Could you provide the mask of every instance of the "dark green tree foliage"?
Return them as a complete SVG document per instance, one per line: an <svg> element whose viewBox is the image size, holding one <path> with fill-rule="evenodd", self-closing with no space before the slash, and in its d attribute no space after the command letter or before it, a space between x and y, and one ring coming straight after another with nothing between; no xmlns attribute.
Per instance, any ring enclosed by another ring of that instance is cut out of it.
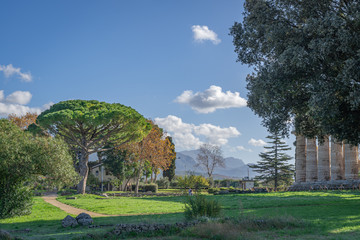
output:
<svg viewBox="0 0 360 240"><path fill-rule="evenodd" d="M360 0L306 0L302 1L292 0L247 0L244 5L245 9L243 23L235 23L231 29L235 51L238 55L238 61L254 67L254 74L247 76L248 106L263 119L263 123L271 133L277 132L287 136L289 128L295 118L296 132L312 137L316 135L329 134L340 140L345 139L354 144L360 143L360 91Z"/></svg>
<svg viewBox="0 0 360 240"><path fill-rule="evenodd" d="M171 144L171 150L173 154L172 155L171 163L168 169L164 170L163 173L163 178L168 177L168 181L169 179L170 183L175 176L176 164L175 162L176 158L175 146L172 140L172 137L167 137L169 140Z"/></svg>
<svg viewBox="0 0 360 240"><path fill-rule="evenodd" d="M82 178L77 187L78 193L85 193L87 177L88 177L88 160L90 154L110 150L103 147L108 145L114 148L125 143L135 141L140 141L151 129L151 125L147 123L145 118L140 114L130 107L125 106L117 103L110 104L93 100L71 100L56 103L49 109L40 114L37 119L37 124L42 128L54 135L62 136L73 150L79 152L79 171Z"/></svg>
<svg viewBox="0 0 360 240"><path fill-rule="evenodd" d="M264 147L267 151L259 154L262 159L255 164L248 165L256 172L260 174L256 179L268 184L273 184L275 191L277 191L278 186L283 185L287 185L291 183L294 172L294 166L287 162L292 158L284 152L292 149L281 140L280 136L275 134L276 135L267 136L268 140L270 138L269 145Z"/></svg>
<svg viewBox="0 0 360 240"><path fill-rule="evenodd" d="M0 215L0 219L15 216L27 214L31 213L32 198L32 194L29 187L35 176L42 175L50 179L57 185L74 184L78 175L74 170L71 156L67 144L60 139L49 137L37 137L32 135L28 132L24 132L19 127L7 120L1 118L0 123Z"/></svg>
<svg viewBox="0 0 360 240"><path fill-rule="evenodd" d="M139 167L137 162L131 161L132 153L125 149L121 148L113 148L108 146L104 148L111 149L100 153L100 160L104 163L105 169L118 179L121 188L125 180L125 187L131 179L135 177L138 172ZM125 190L127 189L122 189Z"/></svg>
<svg viewBox="0 0 360 240"><path fill-rule="evenodd" d="M102 154L102 161L104 164L106 169L114 176L122 182L123 182L125 178L126 164L129 155L126 150L121 150L114 149L107 151Z"/></svg>

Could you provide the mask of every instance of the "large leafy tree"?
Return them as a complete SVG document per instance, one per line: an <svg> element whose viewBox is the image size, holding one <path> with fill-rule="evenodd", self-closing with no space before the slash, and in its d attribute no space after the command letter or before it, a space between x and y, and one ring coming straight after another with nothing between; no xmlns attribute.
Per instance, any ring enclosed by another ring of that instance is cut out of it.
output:
<svg viewBox="0 0 360 240"><path fill-rule="evenodd" d="M279 185L288 185L292 180L294 172L293 165L288 163L292 158L284 152L292 149L283 142L278 134L274 134L266 137L270 140L268 141L269 146L265 146L266 151L259 154L261 160L254 164L248 165L261 175L256 176L256 180L257 179L264 182L264 183L273 185L275 191L277 191Z"/></svg>
<svg viewBox="0 0 360 240"><path fill-rule="evenodd" d="M32 180L35 176L42 175L51 178L52 182L57 183L57 185L66 184L73 184L77 179L78 174L74 170L70 153L67 144L59 138L34 136L29 133L22 130L10 121L5 119L0 119L0 201L0 218L5 218L20 215L27 214L31 212L32 195L30 188Z"/></svg>
<svg viewBox="0 0 360 240"><path fill-rule="evenodd" d="M151 128L151 125L147 123L144 117L132 108L116 103L112 104L93 100L70 100L56 103L49 109L40 114L37 119L37 124L42 128L52 134L62 136L72 149L78 153L79 165L79 171L82 178L77 187L78 193L85 193L87 177L88 177L88 160L90 154L109 150L125 143L141 140L145 136L146 136ZM104 148L104 146L113 146L110 148Z"/></svg>
<svg viewBox="0 0 360 240"><path fill-rule="evenodd" d="M145 169L149 166L154 170L160 169L164 170L168 168L171 163L171 161L173 154L172 148L173 146L169 140L169 138L166 138L163 130L151 121L149 119L148 122L152 127L150 133L139 142L135 142L124 145L122 148L132 153L130 158L132 162L136 162L138 167L136 177L136 187L135 191L138 192L139 182L142 175Z"/></svg>
<svg viewBox="0 0 360 240"><path fill-rule="evenodd" d="M360 0L306 0L302 1L292 0L246 0L244 7L245 11L242 23L235 23L231 29L235 51L238 55L238 61L254 67L254 73L247 77L248 105L256 114L263 118L263 124L272 132L278 132L284 135L288 134L290 125L295 121L296 131L310 137L317 135L330 134L340 140L346 140L354 144L360 143L360 112Z"/></svg>
<svg viewBox="0 0 360 240"><path fill-rule="evenodd" d="M120 184L121 184L125 181L124 187L125 186L126 187L131 179L132 178L134 178L137 172L138 167L136 162L131 161L131 152L117 148L107 151L102 153L101 156L106 169L108 171L119 180Z"/></svg>

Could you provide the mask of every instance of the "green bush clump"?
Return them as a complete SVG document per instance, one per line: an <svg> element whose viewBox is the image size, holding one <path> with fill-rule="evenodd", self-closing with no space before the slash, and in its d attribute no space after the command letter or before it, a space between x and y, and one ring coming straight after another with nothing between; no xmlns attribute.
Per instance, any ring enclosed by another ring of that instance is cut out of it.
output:
<svg viewBox="0 0 360 240"><path fill-rule="evenodd" d="M29 187L25 186L21 183L5 184L6 181L2 181L5 179L0 179L0 183L3 188L0 191L1 196L0 199L0 219L30 214L31 213L32 199L33 194Z"/></svg>
<svg viewBox="0 0 360 240"><path fill-rule="evenodd" d="M144 191L146 192L150 191L156 193L158 190L158 185L156 184L145 184L143 187Z"/></svg>
<svg viewBox="0 0 360 240"><path fill-rule="evenodd" d="M181 188L191 188L197 190L202 189L200 188L205 188L209 187L209 182L203 176L189 175L187 176L180 176L178 179L178 186Z"/></svg>
<svg viewBox="0 0 360 240"><path fill-rule="evenodd" d="M164 177L159 180L157 182L159 188L168 189L170 185L170 182L168 177Z"/></svg>
<svg viewBox="0 0 360 240"><path fill-rule="evenodd" d="M220 191L220 188L209 188L208 191L208 193L212 194Z"/></svg>
<svg viewBox="0 0 360 240"><path fill-rule="evenodd" d="M60 190L57 192L57 194L62 195L69 195L76 194L77 192L77 190L76 189L64 188Z"/></svg>
<svg viewBox="0 0 360 240"><path fill-rule="evenodd" d="M196 195L194 196L189 196L186 203L185 204L185 218L189 220L194 219L201 217L207 217L214 218L219 216L221 212L221 207L218 201L205 198L205 196L201 195Z"/></svg>
<svg viewBox="0 0 360 240"><path fill-rule="evenodd" d="M140 184L139 187L139 192L145 192L152 191L150 192L156 193L158 190L158 185L156 184ZM132 191L135 191L136 185L137 184L132 184Z"/></svg>

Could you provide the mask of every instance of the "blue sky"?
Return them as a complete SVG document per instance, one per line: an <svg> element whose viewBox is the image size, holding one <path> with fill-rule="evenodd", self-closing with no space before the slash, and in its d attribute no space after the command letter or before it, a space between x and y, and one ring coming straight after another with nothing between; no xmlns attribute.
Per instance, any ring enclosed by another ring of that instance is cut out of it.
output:
<svg viewBox="0 0 360 240"><path fill-rule="evenodd" d="M26 111L40 111L57 102L72 99L95 99L100 101L115 102L131 106L146 117L154 120L174 137L177 151L192 149L205 142L221 144L225 156L239 157L247 163L257 162L259 152L263 151L262 142L268 134L265 128L261 126L261 121L244 103L247 94L245 78L252 70L247 66L237 62L229 30L233 23L242 19L243 1L228 0L224 1L201 0L193 1L144 0L140 1L15 1L5 0L0 9L0 116L5 117L10 113L22 113ZM292 145L294 137L286 141Z"/></svg>

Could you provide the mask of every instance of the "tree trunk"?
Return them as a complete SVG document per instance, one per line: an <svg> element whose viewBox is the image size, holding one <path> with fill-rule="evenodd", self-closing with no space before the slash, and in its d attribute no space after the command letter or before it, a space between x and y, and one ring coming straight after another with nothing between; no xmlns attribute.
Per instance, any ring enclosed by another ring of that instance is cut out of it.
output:
<svg viewBox="0 0 360 240"><path fill-rule="evenodd" d="M128 189L128 185L131 179L131 178L127 179L126 178L126 182L123 189L125 191L129 190ZM130 189L130 191L131 191L131 190Z"/></svg>
<svg viewBox="0 0 360 240"><path fill-rule="evenodd" d="M81 158L79 160L79 167L81 179L77 186L77 193L81 194L85 194L86 189L86 185L88 176L88 163L89 157L88 153L87 153L83 151L81 154Z"/></svg>
<svg viewBox="0 0 360 240"><path fill-rule="evenodd" d="M275 179L274 184L275 192L277 191L278 185L278 152L277 154L278 145L276 141L275 146Z"/></svg>
<svg viewBox="0 0 360 240"><path fill-rule="evenodd" d="M141 168L138 172L136 180L136 184L135 193L138 194L139 189L139 185L141 174Z"/></svg>
<svg viewBox="0 0 360 240"><path fill-rule="evenodd" d="M155 184L157 180L157 174L155 170L154 172L154 176L155 174L154 180Z"/></svg>

